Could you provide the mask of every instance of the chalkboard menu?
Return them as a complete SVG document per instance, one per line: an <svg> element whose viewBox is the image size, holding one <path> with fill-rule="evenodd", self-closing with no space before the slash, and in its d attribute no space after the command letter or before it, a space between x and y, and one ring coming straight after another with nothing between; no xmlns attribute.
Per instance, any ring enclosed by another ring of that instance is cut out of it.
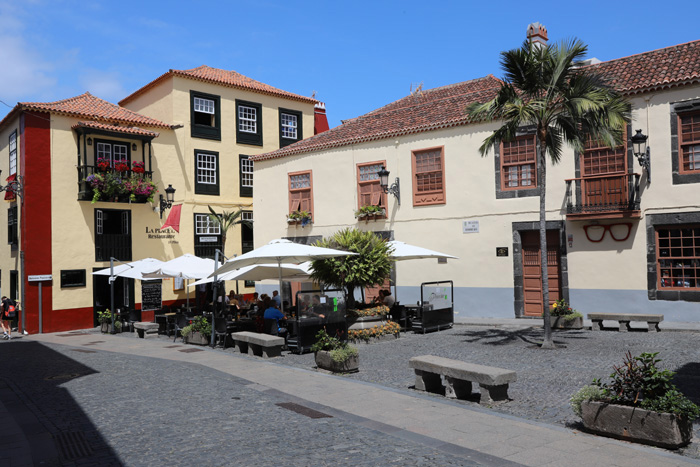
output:
<svg viewBox="0 0 700 467"><path fill-rule="evenodd" d="M162 308L162 284L160 280L154 281L141 281L142 295L142 311L158 310Z"/></svg>

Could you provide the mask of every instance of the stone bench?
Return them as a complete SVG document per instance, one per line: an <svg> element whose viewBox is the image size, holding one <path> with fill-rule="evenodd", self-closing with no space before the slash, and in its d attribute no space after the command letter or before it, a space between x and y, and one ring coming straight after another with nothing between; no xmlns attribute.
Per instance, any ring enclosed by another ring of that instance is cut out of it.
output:
<svg viewBox="0 0 700 467"><path fill-rule="evenodd" d="M609 313L589 313L586 317L592 321L592 331L598 331L603 330L603 320L608 320L619 321L619 332L627 332L631 330L630 323L631 321L640 322L647 322L648 330L658 332L660 331L659 324L664 319L664 315L646 314Z"/></svg>
<svg viewBox="0 0 700 467"><path fill-rule="evenodd" d="M471 395L472 387L472 382L480 384L480 403L487 405L497 404L508 400L508 384L516 381L516 375L514 371L474 364L431 355L412 357L409 361L409 367L415 369L415 388L421 390L432 392L441 392L443 388L440 376L445 376L445 396L449 398L465 399Z"/></svg>
<svg viewBox="0 0 700 467"><path fill-rule="evenodd" d="M247 353L250 355L261 356L264 358L281 357L281 350L285 343L285 338L266 334L257 333L246 331L231 333L231 337L241 353Z"/></svg>
<svg viewBox="0 0 700 467"><path fill-rule="evenodd" d="M146 332L153 331L158 331L159 327L159 323L145 322L135 322L132 326L136 329L139 338L144 338Z"/></svg>

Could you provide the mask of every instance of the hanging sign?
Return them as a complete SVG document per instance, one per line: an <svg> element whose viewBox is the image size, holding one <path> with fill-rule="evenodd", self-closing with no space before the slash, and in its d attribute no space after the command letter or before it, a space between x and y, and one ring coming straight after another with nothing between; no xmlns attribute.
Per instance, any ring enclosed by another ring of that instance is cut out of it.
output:
<svg viewBox="0 0 700 467"><path fill-rule="evenodd" d="M199 237L199 241L202 243L215 243L218 241L218 237Z"/></svg>
<svg viewBox="0 0 700 467"><path fill-rule="evenodd" d="M51 281L52 279L52 274L47 274L45 275L28 275L28 281L30 282Z"/></svg>

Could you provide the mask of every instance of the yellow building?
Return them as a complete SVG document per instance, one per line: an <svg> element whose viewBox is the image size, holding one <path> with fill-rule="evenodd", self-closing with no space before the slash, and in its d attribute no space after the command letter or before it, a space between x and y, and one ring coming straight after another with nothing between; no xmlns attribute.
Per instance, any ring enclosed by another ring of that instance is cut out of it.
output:
<svg viewBox="0 0 700 467"><path fill-rule="evenodd" d="M315 109L318 101L263 84L235 72L202 66L191 70L171 70L122 100L118 106L88 94L52 103L19 103L0 123L0 157L3 173L17 178L21 185L18 195L0 215L8 224L8 247L0 250L0 282L3 294L22 300L24 326L28 332L50 332L95 326L96 312L109 307L109 285L105 276L91 276L92 271L109 267L109 260L130 261L150 257L166 261L186 253L213 258L217 248L230 257L253 248L253 227L239 226L229 231L224 251L221 231L208 219L209 205L217 212L244 209L243 219L253 221L253 165L250 156L278 149L314 134L315 118L325 121L325 110ZM115 284L115 308L141 308L141 282L119 278ZM185 290L173 280L162 281L163 305L185 301ZM175 190L173 208L160 210L160 198L170 184Z"/></svg>
<svg viewBox="0 0 700 467"><path fill-rule="evenodd" d="M256 195L256 243L261 244L273 238L296 237L298 241L313 241L347 227L371 230L387 237L460 257L445 263L425 260L396 262L397 296L403 305L417 302L422 282L454 280L455 320L465 317L537 317L542 309L539 240L539 197L533 133L524 127L521 136L485 157L479 157L479 146L498 127L498 123L478 124L468 121L467 105L492 99L501 83L491 76L415 93L304 141L254 158L256 183L289 185L289 190ZM551 299L564 298L581 312L610 311L665 314L667 320L692 321L700 320L700 198L700 40L624 58L591 64L632 102L632 122L627 131L628 142L614 150L589 146L581 155L566 147L559 164L549 167L546 202ZM638 128L648 136L651 170L640 168L629 140ZM398 183L400 198L382 193L377 173L383 166L390 171L389 184ZM285 218L296 210L309 210L311 223L289 224ZM380 216L357 218L357 210L370 204L385 210ZM540 39L546 40L546 30L541 26Z"/></svg>

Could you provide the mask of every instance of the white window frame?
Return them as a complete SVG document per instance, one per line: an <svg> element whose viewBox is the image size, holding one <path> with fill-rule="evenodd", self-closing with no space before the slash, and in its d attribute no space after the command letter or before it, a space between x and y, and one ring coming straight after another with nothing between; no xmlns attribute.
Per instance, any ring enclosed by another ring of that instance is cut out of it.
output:
<svg viewBox="0 0 700 467"><path fill-rule="evenodd" d="M257 108L239 104L238 107L239 127L239 131L247 133L258 134L257 123Z"/></svg>
<svg viewBox="0 0 700 467"><path fill-rule="evenodd" d="M241 185L244 187L248 187L253 188L253 178L254 162L248 158L247 159L241 158Z"/></svg>
<svg viewBox="0 0 700 467"><path fill-rule="evenodd" d="M220 235L221 233L220 225L215 224L210 218L208 214L196 214L195 229L196 235Z"/></svg>
<svg viewBox="0 0 700 467"><path fill-rule="evenodd" d="M216 185L217 183L216 177L217 169L217 156L215 155L203 153L196 153L197 161L197 171L196 175L198 184Z"/></svg>
<svg viewBox="0 0 700 467"><path fill-rule="evenodd" d="M96 234L98 235L102 235L103 233L103 211L101 210L97 210L96 213Z"/></svg>
<svg viewBox="0 0 700 467"><path fill-rule="evenodd" d="M215 100L198 97L194 97L194 111L197 112L210 114L215 116Z"/></svg>
<svg viewBox="0 0 700 467"><path fill-rule="evenodd" d="M9 141L9 175L14 175L17 171L17 130L10 134Z"/></svg>
<svg viewBox="0 0 700 467"><path fill-rule="evenodd" d="M298 139L298 116L293 114L281 113L281 129L283 138L292 139Z"/></svg>

